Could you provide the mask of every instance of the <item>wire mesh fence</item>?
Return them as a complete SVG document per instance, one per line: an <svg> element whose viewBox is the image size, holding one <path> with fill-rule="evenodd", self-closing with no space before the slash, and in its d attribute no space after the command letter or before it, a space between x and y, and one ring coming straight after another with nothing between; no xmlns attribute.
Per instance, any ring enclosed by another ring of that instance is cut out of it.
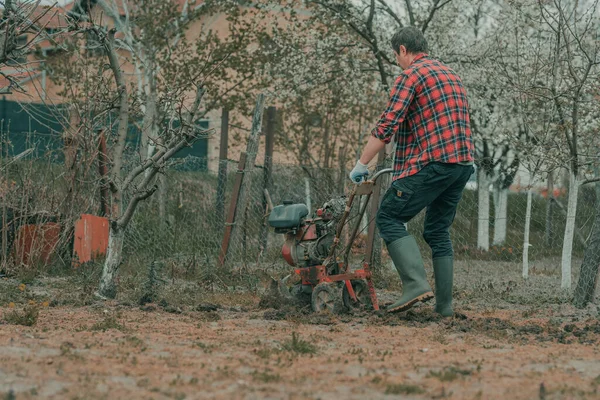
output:
<svg viewBox="0 0 600 400"><path fill-rule="evenodd" d="M194 165L207 166L206 160L183 159L165 171L165 188L140 205L126 231L124 268L141 269L157 261L164 262L178 277L197 276L198 271L210 269L218 265L226 227L231 226L234 232L228 247L225 267L230 269L251 268L280 270L287 266L280 253L284 238L267 226L268 209L265 200L265 170L261 164L244 173L244 180L249 193L247 205L239 205L232 225L228 225L227 219L237 173L236 162L228 162L223 199L218 199L218 178L215 172L197 169ZM532 195L530 236L528 244L524 244L527 201L527 192L508 190L506 215L498 217L494 205L494 192L490 193L489 220L481 220L478 211L480 207L476 185L470 184L464 191L451 232L456 257L463 264L472 265L502 263L503 267L521 269L524 246L528 247L530 272L556 276L557 286L560 281L561 255L566 218L567 188L560 190L556 198L549 198L542 190ZM64 156L58 157L55 150L46 156L22 160L8 166L9 157L3 159L2 191L3 210L20 207L24 213L35 213L41 215L70 214L95 213L99 208L99 194L97 170L89 159L85 174L72 177L64 171ZM279 205L285 201L308 204L311 213L330 199L348 194L351 185L341 168L312 168L295 165L274 164L269 191L273 205ZM598 192L594 185L585 185L579 191L573 251L574 267L579 264L588 243L594 220ZM424 212L408 224L408 230L416 237L426 260L430 251L422 237ZM367 226L374 216L368 213L359 230L360 235L354 254L357 265L364 255ZM478 227L481 223L489 226L489 248L481 247ZM384 245L380 246L382 264L390 264ZM494 243L495 232L499 229L504 231L503 239ZM3 232L11 231L10 224L5 215L3 222ZM59 257L66 266L70 262L63 251Z"/></svg>
<svg viewBox="0 0 600 400"><path fill-rule="evenodd" d="M161 199L157 196L141 207L128 230L126 245L134 257L149 259L166 255L177 255L183 258L195 257L209 263L218 263L229 212L237 167L234 163L229 163L224 201L223 213L218 213L217 176L210 172L181 172L173 170L167 171L168 191L165 221L159 222L156 213ZM281 235L273 232L267 225L268 209L265 202L264 185L264 169L259 167L244 175L244 182L249 193L247 205L239 205L232 225L233 233L228 247L226 263L232 267L270 265L279 264L279 253L283 239ZM310 202L313 208L334 197L342 196L343 192L337 171L329 170L313 170L290 165L273 165L272 182L269 192L272 203L276 205L284 202L303 203ZM133 249L147 249L137 252Z"/></svg>
<svg viewBox="0 0 600 400"><path fill-rule="evenodd" d="M225 200L225 214L217 214L217 176L210 172L187 172L167 171L169 190L166 220L161 225L156 214L159 198L155 197L140 209L128 231L127 248L130 257L144 258L146 263L156 257L170 257L174 255L187 259L194 257L208 264L218 263L236 171L236 166L229 162ZM456 258L471 263L496 261L513 264L514 268L520 268L523 256L527 199L526 191L508 191L506 216L497 218L491 192L489 220L480 222L478 214L478 195L476 185L469 185L464 191L451 232ZM233 267L264 266L282 266L286 264L281 257L282 235L274 233L266 224L268 212L264 200L264 170L258 167L244 177L249 191L249 200L243 209L238 208L233 229L238 231L232 237L227 254L227 264ZM348 194L351 185L339 169L312 169L295 165L273 165L272 184L269 192L274 206L286 202L309 204L311 213L330 199ZM559 271L566 216L564 210L568 194L563 191L555 198L548 198L544 193L533 193L529 245L529 261L531 270L535 273L536 269ZM595 214L596 189L591 185L580 190L573 255L576 261L581 259L590 234ZM424 211L408 223L408 229L417 239L426 257L430 249L422 238ZM478 242L478 224L489 224L489 246L486 250ZM364 241L367 226L373 216L367 215L358 235ZM504 240L494 242L495 229L504 229ZM383 262L389 262L383 245Z"/></svg>

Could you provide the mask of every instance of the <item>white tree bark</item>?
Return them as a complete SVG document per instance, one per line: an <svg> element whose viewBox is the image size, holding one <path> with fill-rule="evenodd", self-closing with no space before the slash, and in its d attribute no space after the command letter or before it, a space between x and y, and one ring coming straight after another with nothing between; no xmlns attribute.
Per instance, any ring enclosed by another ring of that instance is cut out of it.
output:
<svg viewBox="0 0 600 400"><path fill-rule="evenodd" d="M117 224L110 224L109 233L109 240L107 252L99 287L98 295L103 298L114 298L116 295L116 286L115 279L120 265L122 261L122 253L124 241L124 229L120 228Z"/></svg>
<svg viewBox="0 0 600 400"><path fill-rule="evenodd" d="M507 214L508 192L508 188L497 188L494 192L495 219L493 245L502 245L506 241L507 227Z"/></svg>
<svg viewBox="0 0 600 400"><path fill-rule="evenodd" d="M477 248L487 251L489 250L489 220L490 216L489 209L489 181L485 172L480 168L478 171L478 225Z"/></svg>
<svg viewBox="0 0 600 400"><path fill-rule="evenodd" d="M311 192L310 183L310 179L307 177L304 178L305 182L305 193L306 205L308 208L309 212L309 216L312 210Z"/></svg>
<svg viewBox="0 0 600 400"><path fill-rule="evenodd" d="M531 215L532 201L532 190L530 186L527 193L527 201L525 221L524 235L523 250L523 268L522 275L524 279L528 279L529 275L529 261L528 259L530 243L529 244L530 232Z"/></svg>
<svg viewBox="0 0 600 400"><path fill-rule="evenodd" d="M562 253L561 272L562 270L561 287L563 289L570 289L572 282L571 276L573 239L575 234L575 221L577 209L577 203L579 184L577 177L571 171L569 174L569 192L567 208L567 214Z"/></svg>

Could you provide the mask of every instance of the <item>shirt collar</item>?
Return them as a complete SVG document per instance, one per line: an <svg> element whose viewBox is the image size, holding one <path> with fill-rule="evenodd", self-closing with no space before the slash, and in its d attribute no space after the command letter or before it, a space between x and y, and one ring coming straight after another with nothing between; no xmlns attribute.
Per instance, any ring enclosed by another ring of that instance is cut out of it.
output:
<svg viewBox="0 0 600 400"><path fill-rule="evenodd" d="M428 54L426 53L420 53L416 55L411 64L412 65L417 61L423 58L428 56Z"/></svg>

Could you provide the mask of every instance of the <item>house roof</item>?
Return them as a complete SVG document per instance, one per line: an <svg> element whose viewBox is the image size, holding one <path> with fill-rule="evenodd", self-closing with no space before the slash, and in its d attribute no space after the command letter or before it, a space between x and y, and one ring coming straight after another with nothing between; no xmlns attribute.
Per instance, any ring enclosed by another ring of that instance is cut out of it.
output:
<svg viewBox="0 0 600 400"><path fill-rule="evenodd" d="M40 6L35 8L31 20L36 21L38 26L42 26L48 29L55 29L66 28L68 24L66 17L69 11L73 10L74 3L69 3L62 7Z"/></svg>
<svg viewBox="0 0 600 400"><path fill-rule="evenodd" d="M36 21L38 26L42 26L48 29L59 29L68 27L67 15L74 10L76 4L86 1L93 3L92 6L96 3L94 0L75 0L60 6L38 5L32 13L31 20ZM171 0L177 5L179 10L182 11L185 6L194 7L203 3L203 0ZM115 0L119 15L125 15L125 8L122 0ZM131 0L127 0L129 7L133 7L135 3Z"/></svg>

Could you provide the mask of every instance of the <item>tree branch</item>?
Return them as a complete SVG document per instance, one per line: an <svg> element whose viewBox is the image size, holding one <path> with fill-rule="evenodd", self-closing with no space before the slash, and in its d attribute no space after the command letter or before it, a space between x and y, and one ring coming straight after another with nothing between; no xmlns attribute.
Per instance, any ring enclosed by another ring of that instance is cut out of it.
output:
<svg viewBox="0 0 600 400"><path fill-rule="evenodd" d="M378 1L382 6L384 10L390 16L396 21L400 28L404 26L400 18L391 8L386 2L385 0L378 0Z"/></svg>
<svg viewBox="0 0 600 400"><path fill-rule="evenodd" d="M185 137L180 139L175 145L169 146L171 148L167 151L162 150L156 153L160 156L158 162L153 164L149 167L150 172L144 179L141 185L142 191L134 196L134 197L129 203L127 209L121 218L117 221L117 225L121 227L127 226L139 202L151 196L155 192L157 187L156 185L149 189L142 189L149 185L160 170L166 163L170 159L178 152L185 147L193 144L193 139L190 143L188 135ZM196 135L192 138L195 139Z"/></svg>
<svg viewBox="0 0 600 400"><path fill-rule="evenodd" d="M94 29L98 37L102 39L106 50L117 88L119 103L118 109L119 111L117 133L117 141L114 147L113 154L113 164L111 172L111 180L116 183L120 180L123 154L126 142L129 114L128 94L125 79L118 60L118 56L114 47L114 41L115 29L111 29L106 35L98 29Z"/></svg>
<svg viewBox="0 0 600 400"><path fill-rule="evenodd" d="M194 133L190 134L188 131L192 123L195 118L205 91L203 88L199 88L196 93L195 100L192 107L192 112L188 114L185 123L182 122L180 129L180 134L173 138L169 144L157 152L151 157L146 159L129 173L121 185L122 190L126 190L139 175L150 168L156 168L157 170L169 159L185 146L190 138L190 136L194 138L198 135ZM183 135L183 139L178 139ZM179 143L173 144L179 140Z"/></svg>
<svg viewBox="0 0 600 400"><path fill-rule="evenodd" d="M158 189L158 185L154 185L154 186L144 191L137 194L131 199L125 212L121 218L116 222L118 227L121 228L126 227L132 217L139 202L144 200L148 198ZM154 177L155 173L151 176Z"/></svg>
<svg viewBox="0 0 600 400"><path fill-rule="evenodd" d="M451 2L453 0L446 0L443 4L439 4L441 0L434 0L434 3L432 9L431 9L428 17L421 27L421 29L424 33L427 29L434 17L436 12L447 4Z"/></svg>
<svg viewBox="0 0 600 400"><path fill-rule="evenodd" d="M371 0L369 9L370 8L368 17L366 23L367 30L371 35L372 33L373 19L374 18L375 10L375 0Z"/></svg>
<svg viewBox="0 0 600 400"><path fill-rule="evenodd" d="M409 18L410 25L413 26L415 25L415 20L414 13L411 1L409 0L405 0L405 2Z"/></svg>
<svg viewBox="0 0 600 400"><path fill-rule="evenodd" d="M596 177L596 178L587 179L581 182L580 185L581 186L592 183L599 182L600 182L600 177Z"/></svg>
<svg viewBox="0 0 600 400"><path fill-rule="evenodd" d="M381 52L377 47L376 40L374 44L374 38L368 33L358 27L356 23L348 19L344 18L340 18L340 20L351 28L357 34L361 37L370 45L372 50L375 55L383 60L385 60L388 64L393 65L393 61L387 56L385 52ZM329 11L335 14L341 14L338 10L326 3L322 1L318 0L314 0L310 2L319 5L323 7Z"/></svg>

